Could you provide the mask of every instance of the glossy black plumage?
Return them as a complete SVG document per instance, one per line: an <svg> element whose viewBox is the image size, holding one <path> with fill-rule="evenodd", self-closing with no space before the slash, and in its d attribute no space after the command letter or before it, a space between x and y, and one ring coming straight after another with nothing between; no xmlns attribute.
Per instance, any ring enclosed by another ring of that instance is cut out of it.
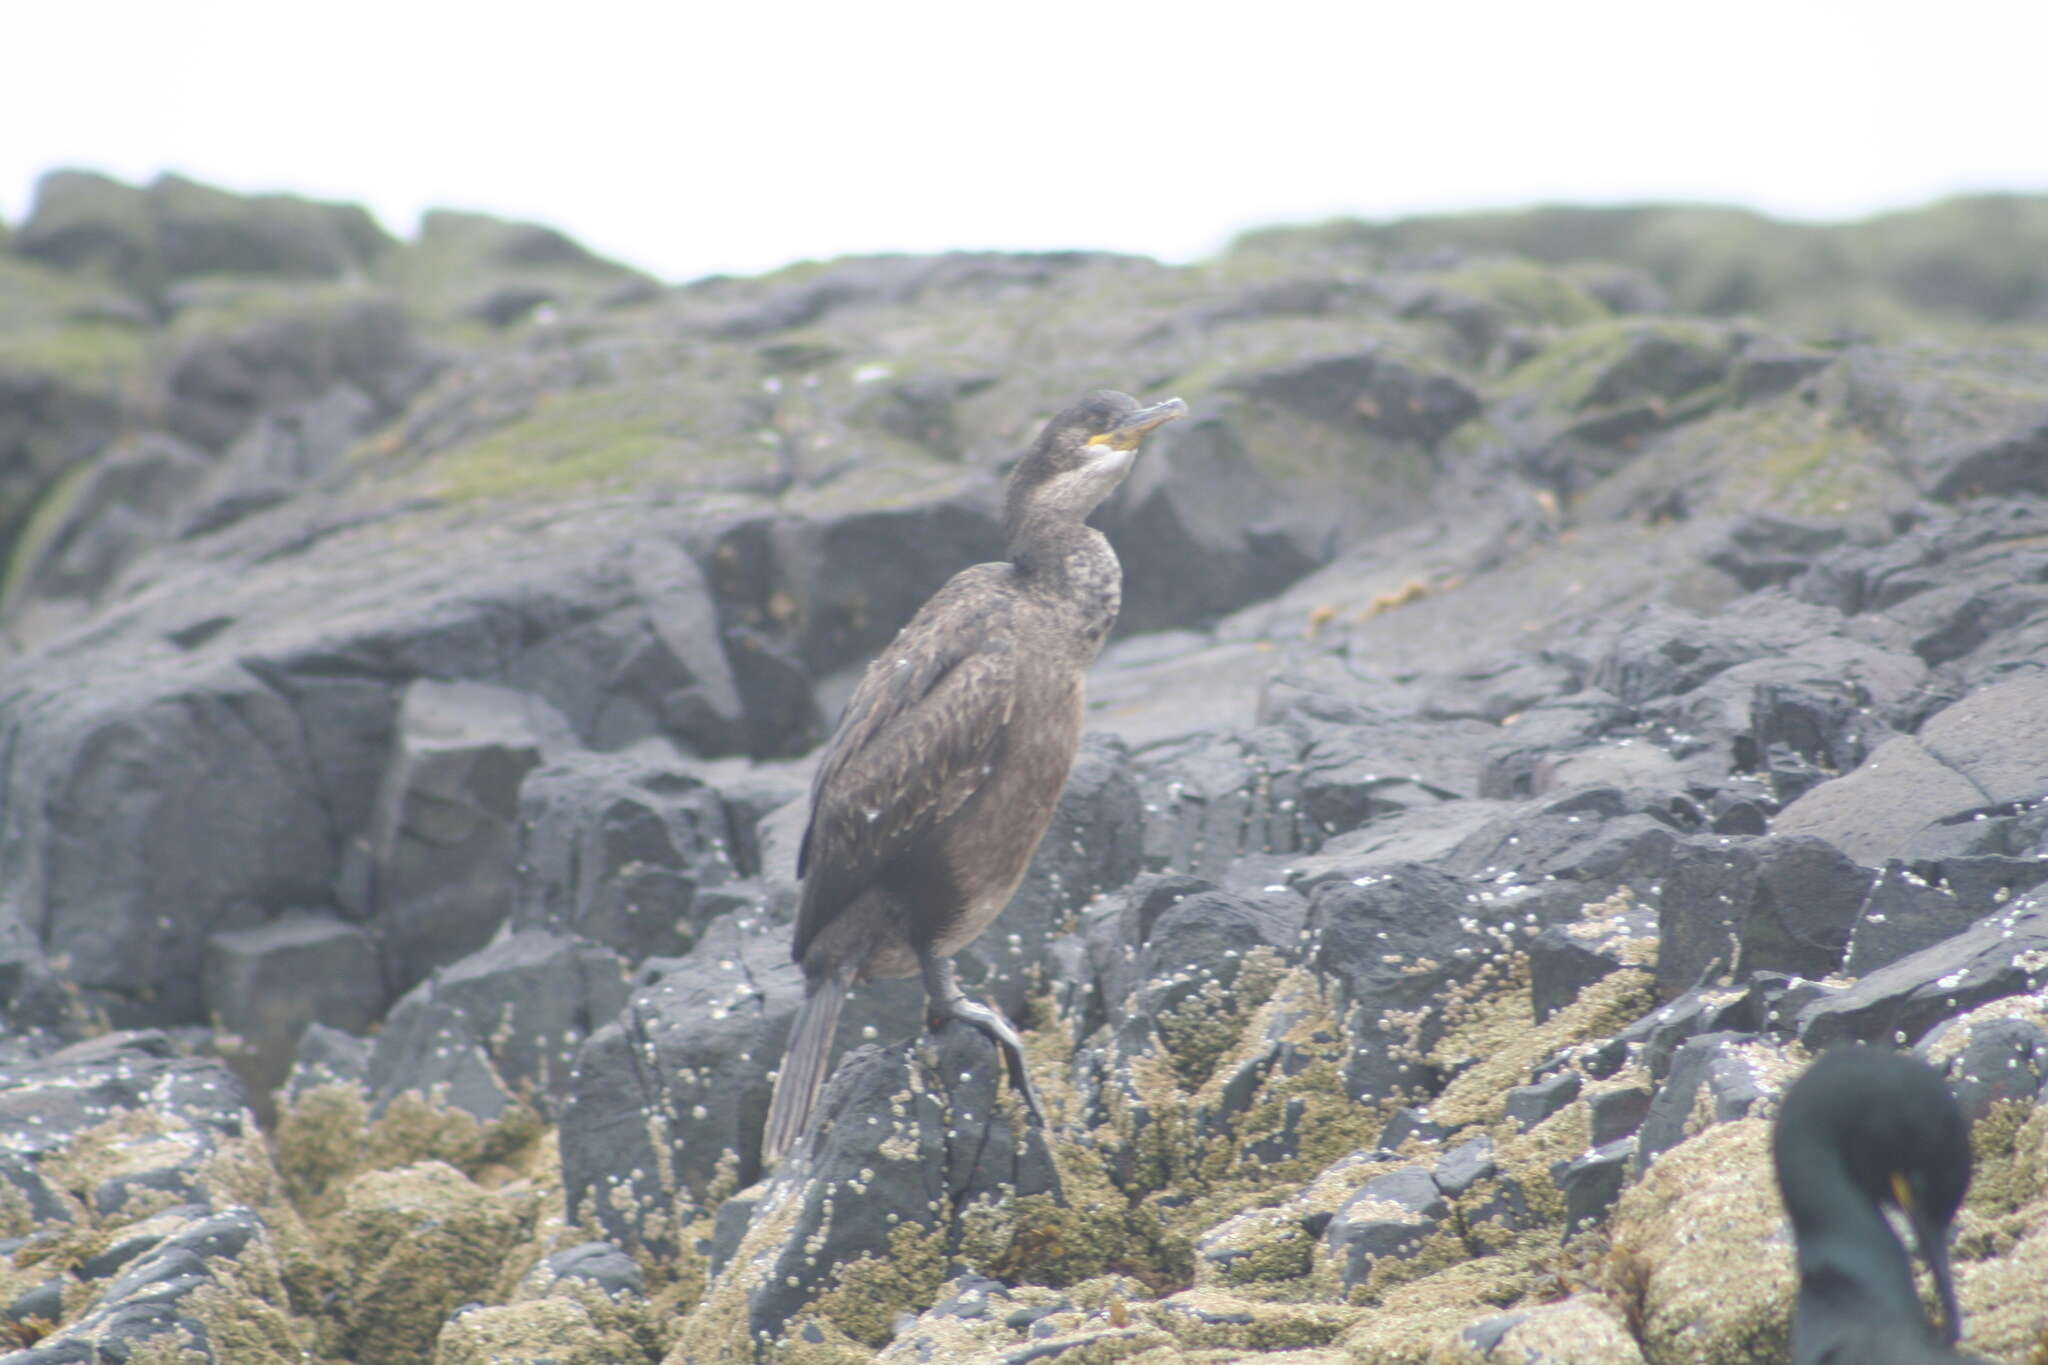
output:
<svg viewBox="0 0 2048 1365"><path fill-rule="evenodd" d="M1793 1327L1794 1365L1946 1365L1971 1359L1951 1349L1961 1332L1946 1250L1950 1227L1970 1179L1969 1124L1940 1075L1912 1056L1878 1048L1851 1045L1824 1054L1788 1089L1773 1133L1773 1154L1780 1190L1795 1232L1800 1282ZM1914 1286L1911 1259L1882 1212L1886 1206L1905 1212L1944 1306L1939 1329L1929 1320Z"/></svg>
<svg viewBox="0 0 2048 1365"><path fill-rule="evenodd" d="M957 1018L985 1031L1002 1049L1011 1078L1035 1118L1040 1117L1014 1030L993 1009L964 999L953 979L950 956L978 936L1009 900L1051 818L1080 737L1084 675L1114 623L1120 600L1121 570L1107 540L1084 519L1123 481L1143 435L1186 411L1178 399L1145 408L1123 394L1101 390L1053 418L1012 472L1005 498L1006 561L965 568L934 594L864 674L818 767L798 863L802 895L791 947L806 976L806 997L792 1029L763 1136L763 1165L772 1165L797 1141L825 1075L833 1030L845 992L858 981L922 974L934 1019Z"/></svg>

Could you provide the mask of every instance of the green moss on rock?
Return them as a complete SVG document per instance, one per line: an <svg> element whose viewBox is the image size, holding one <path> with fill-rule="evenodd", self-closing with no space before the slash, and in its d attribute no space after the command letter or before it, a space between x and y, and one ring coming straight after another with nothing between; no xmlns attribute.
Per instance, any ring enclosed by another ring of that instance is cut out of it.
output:
<svg viewBox="0 0 2048 1365"><path fill-rule="evenodd" d="M462 1302L489 1297L505 1259L526 1228L520 1212L480 1188L445 1162L430 1161L396 1170L373 1170L352 1180L343 1192L342 1205L322 1229L340 1270L334 1314L339 1326L333 1346L362 1365L397 1365L425 1358L449 1313Z"/></svg>

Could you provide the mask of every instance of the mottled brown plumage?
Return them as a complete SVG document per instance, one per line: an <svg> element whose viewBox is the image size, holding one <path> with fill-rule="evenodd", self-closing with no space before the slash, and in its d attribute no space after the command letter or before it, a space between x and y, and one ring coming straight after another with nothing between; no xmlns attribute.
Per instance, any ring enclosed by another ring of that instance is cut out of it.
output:
<svg viewBox="0 0 2048 1365"><path fill-rule="evenodd" d="M956 1018L982 1029L1002 1047L1013 1083L1040 1119L1016 1035L999 1013L964 998L953 978L950 956L977 938L1013 895L1059 800L1082 728L1084 675L1114 623L1120 600L1121 569L1107 540L1084 520L1123 480L1147 431L1186 412L1178 399L1143 408L1124 394L1101 390L1053 418L1012 473L1005 502L1006 561L965 568L940 589L869 667L818 767L797 867L803 882L792 955L805 969L807 994L792 1031L763 1138L763 1164L776 1163L800 1135L826 1071L832 1034L846 990L861 981L923 974L933 1019Z"/></svg>

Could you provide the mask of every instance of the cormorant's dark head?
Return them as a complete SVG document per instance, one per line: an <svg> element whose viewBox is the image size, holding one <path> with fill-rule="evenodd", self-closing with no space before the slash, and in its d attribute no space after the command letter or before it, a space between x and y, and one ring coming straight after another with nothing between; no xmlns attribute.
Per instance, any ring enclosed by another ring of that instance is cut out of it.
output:
<svg viewBox="0 0 2048 1365"><path fill-rule="evenodd" d="M1802 1283L1795 1335L1855 1330L1889 1317L1926 1326L1903 1254L1879 1211L1888 1206L1904 1213L1935 1282L1944 1309L1939 1340L1952 1345L1961 1332L1948 1255L1949 1229L1971 1179L1969 1123L1940 1074L1917 1058L1882 1048L1849 1045L1824 1054L1787 1090L1772 1137L1775 1169L1798 1244Z"/></svg>
<svg viewBox="0 0 2048 1365"><path fill-rule="evenodd" d="M1137 447L1149 431L1188 412L1185 403L1175 397L1147 407L1121 392L1099 389L1057 415L1048 424L1012 472L1006 498L1006 523L1013 535L1026 520L1049 516L1078 521L1094 510L1123 480L1133 464Z"/></svg>

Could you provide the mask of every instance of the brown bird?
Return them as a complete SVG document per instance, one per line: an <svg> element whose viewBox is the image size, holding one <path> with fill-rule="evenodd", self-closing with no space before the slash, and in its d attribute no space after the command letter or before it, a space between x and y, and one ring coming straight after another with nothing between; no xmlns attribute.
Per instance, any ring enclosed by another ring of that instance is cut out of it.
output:
<svg viewBox="0 0 2048 1365"><path fill-rule="evenodd" d="M1001 1048L1011 1080L1035 1122L1044 1122L1016 1032L998 1011L963 996L950 957L978 937L1014 894L1061 796L1082 729L1085 671L1098 653L1120 610L1121 569L1108 540L1085 520L1125 479L1144 435L1188 410L1178 398L1145 407L1123 393L1093 392L1052 419L1014 469L1004 499L1007 560L965 568L940 588L869 667L817 769L797 865L803 886L791 953L806 973L806 996L791 1031L763 1136L763 1166L776 1164L800 1137L825 1076L836 1022L847 991L858 982L922 974L931 1026L953 1018L978 1028Z"/></svg>

